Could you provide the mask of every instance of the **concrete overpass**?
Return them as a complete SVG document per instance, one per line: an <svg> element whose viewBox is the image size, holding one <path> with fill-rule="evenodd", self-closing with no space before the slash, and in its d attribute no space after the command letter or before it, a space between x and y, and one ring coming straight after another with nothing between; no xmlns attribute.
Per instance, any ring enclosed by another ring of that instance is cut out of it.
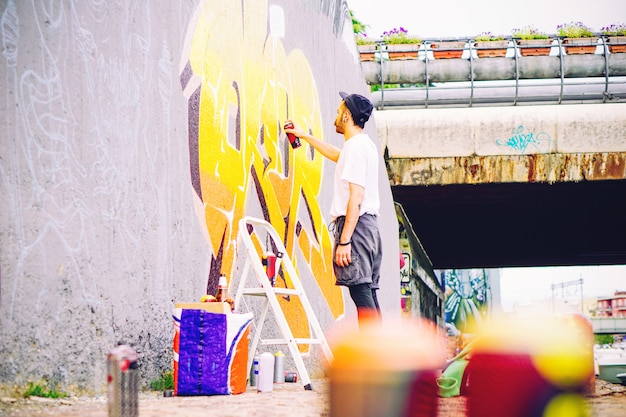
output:
<svg viewBox="0 0 626 417"><path fill-rule="evenodd" d="M376 116L379 136L387 150L386 159L394 199L403 206L435 269L482 267L614 264L626 264L626 180L626 106L622 104L580 105L377 111Z"/></svg>
<svg viewBox="0 0 626 417"><path fill-rule="evenodd" d="M459 103L451 107L448 100L434 100L437 88L459 88L454 83L432 84L401 91L386 91L373 95L380 109L375 114L379 137L383 144L394 200L402 204L435 269L485 267L626 264L626 107L621 90L625 86L614 80L621 79L626 54L612 54L607 57L595 55L589 58L553 56L535 62L540 68L559 60L571 77L557 77L549 71L534 70L537 77L546 74L540 81L557 85L557 92L537 100L537 95L524 106L519 102L484 99L480 105L457 95ZM387 82L417 82L425 67L428 60L414 61L362 63L368 83L381 83L380 72L371 69L384 66ZM566 85L575 81L587 88L582 79L604 83L603 88L615 91L615 95L581 93L583 98L568 99ZM509 58L482 59L481 65L491 62L503 81L520 85L519 72L514 71L513 81L500 68L504 65L519 67L525 61L529 72L533 62ZM493 82L496 74L477 79L473 72L469 77L431 74L430 78L462 80L472 78L470 97L478 97L476 82ZM476 70L467 59L456 59L444 69L453 74ZM606 79L599 68L599 61L610 67L617 78ZM587 70L575 72L573 68L589 63ZM424 95L431 98L428 103L423 100ZM541 91L548 91L547 83Z"/></svg>
<svg viewBox="0 0 626 417"><path fill-rule="evenodd" d="M594 334L626 334L626 318L601 318L595 317L590 319L592 323L593 329Z"/></svg>

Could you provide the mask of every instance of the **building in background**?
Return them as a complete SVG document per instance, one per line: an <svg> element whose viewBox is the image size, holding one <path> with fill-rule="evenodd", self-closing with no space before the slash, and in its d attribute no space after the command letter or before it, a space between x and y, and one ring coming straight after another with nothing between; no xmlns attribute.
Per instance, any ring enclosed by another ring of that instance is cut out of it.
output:
<svg viewBox="0 0 626 417"><path fill-rule="evenodd" d="M610 297L606 297L598 298L597 303L596 317L603 317L626 318L626 291L615 291L614 295Z"/></svg>

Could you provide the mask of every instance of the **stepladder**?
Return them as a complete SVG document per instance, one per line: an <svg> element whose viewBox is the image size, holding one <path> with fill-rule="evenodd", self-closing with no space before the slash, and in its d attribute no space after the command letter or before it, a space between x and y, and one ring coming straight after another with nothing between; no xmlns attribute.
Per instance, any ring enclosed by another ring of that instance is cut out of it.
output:
<svg viewBox="0 0 626 417"><path fill-rule="evenodd" d="M314 311L305 292L294 265L282 241L273 226L267 221L250 217L243 217L239 223L239 228L237 256L243 258L243 266L236 288L234 303L238 311L245 311L248 297L258 297L259 312L253 322L253 335L250 342L247 369L249 376L255 353L260 345L285 345L293 360L305 390L313 390L312 383L303 358L309 348L316 345L320 347L328 364L332 361L333 355ZM295 336L290 322L299 322L300 334L304 323L306 336ZM265 325L270 320L270 311L278 329L264 329ZM230 286L233 290L235 285L232 281Z"/></svg>

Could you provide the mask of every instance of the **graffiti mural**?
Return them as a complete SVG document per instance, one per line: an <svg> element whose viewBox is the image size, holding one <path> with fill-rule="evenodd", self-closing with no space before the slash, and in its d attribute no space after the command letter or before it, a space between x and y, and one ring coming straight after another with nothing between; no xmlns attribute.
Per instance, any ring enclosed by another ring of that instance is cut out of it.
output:
<svg viewBox="0 0 626 417"><path fill-rule="evenodd" d="M411 257L411 253L403 251L401 247L400 254L400 278L401 310L404 315L409 316L411 311L411 297L412 293L411 284L411 268L412 264Z"/></svg>
<svg viewBox="0 0 626 417"><path fill-rule="evenodd" d="M411 254L408 252L400 252L400 287L401 297L408 297L411 295L410 274L410 270L412 262L411 259Z"/></svg>
<svg viewBox="0 0 626 417"><path fill-rule="evenodd" d="M459 330L463 332L474 332L476 326L480 326L483 321L490 315L491 301L491 290L487 274L484 269L476 269L460 270L454 269L452 270L446 270L441 272L445 281L446 292L445 307L446 322L452 324Z"/></svg>
<svg viewBox="0 0 626 417"><path fill-rule="evenodd" d="M320 104L315 80L304 52L297 49L286 51L281 41L285 31L285 15L281 7L260 0L237 2L204 2L200 4L189 26L180 72L181 85L188 102L188 130L192 185L202 225L205 229L212 256L207 286L207 293L214 293L220 272L231 276L234 268L239 219L251 212L260 213L284 238L284 244L297 269L310 268L334 318L344 315L344 300L340 288L335 286L332 265L332 243L318 200L321 192L322 156L303 147L294 152L282 130L282 121L293 117L317 137L323 138ZM280 300L291 324L305 323L302 307L293 302ZM298 266L296 252L303 254L306 264ZM309 329L299 329L306 335Z"/></svg>

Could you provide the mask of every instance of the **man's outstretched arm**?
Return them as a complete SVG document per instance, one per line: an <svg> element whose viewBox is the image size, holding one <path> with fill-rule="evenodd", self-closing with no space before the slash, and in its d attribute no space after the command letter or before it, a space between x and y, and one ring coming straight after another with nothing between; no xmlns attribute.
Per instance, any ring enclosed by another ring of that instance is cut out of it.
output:
<svg viewBox="0 0 626 417"><path fill-rule="evenodd" d="M321 141L311 135L307 132L301 128L292 120L286 120L285 123L292 122L294 127L291 129L283 129L287 133L292 133L296 136L308 142L312 147L318 151L324 156L337 163L340 153L340 149L329 143Z"/></svg>

